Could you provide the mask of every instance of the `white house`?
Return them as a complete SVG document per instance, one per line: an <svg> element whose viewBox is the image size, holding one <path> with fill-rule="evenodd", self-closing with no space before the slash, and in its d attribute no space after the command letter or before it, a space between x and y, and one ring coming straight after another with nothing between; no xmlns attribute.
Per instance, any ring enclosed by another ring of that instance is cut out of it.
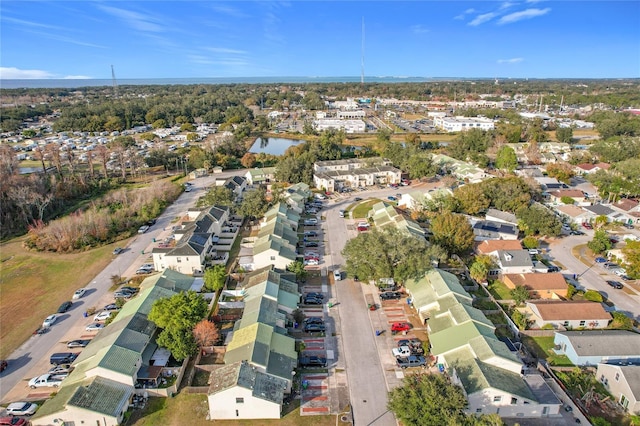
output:
<svg viewBox="0 0 640 426"><path fill-rule="evenodd" d="M214 420L229 419L279 419L281 415L282 404L286 383L283 379L258 371L244 360L218 368L213 374L215 380L211 381L208 396L210 418Z"/></svg>
<svg viewBox="0 0 640 426"><path fill-rule="evenodd" d="M498 250L490 254L495 257L500 273L505 274L513 274L530 273L533 269L533 263L530 255L527 250L519 250Z"/></svg>
<svg viewBox="0 0 640 426"><path fill-rule="evenodd" d="M528 301L526 304L529 314L528 319L532 321L537 328L541 328L547 325L550 325L557 329L564 328L573 328L571 329L586 328L594 329L599 328L606 328L611 320L611 314L605 311L600 303L588 301L540 300Z"/></svg>
<svg viewBox="0 0 640 426"><path fill-rule="evenodd" d="M640 364L640 334L631 331L621 330L593 330L591 331L556 331L554 339L555 353L566 355L573 364L578 366L589 365L595 366L599 363L623 363Z"/></svg>
<svg viewBox="0 0 640 426"><path fill-rule="evenodd" d="M402 171L392 166L389 160L378 157L370 158L321 161L314 163L314 184L316 188L323 188L328 191L334 191L346 187L354 188L371 186L377 184L400 183Z"/></svg>
<svg viewBox="0 0 640 426"><path fill-rule="evenodd" d="M631 413L640 414L640 365L628 365L606 364L600 363L597 368L596 377L613 396L620 405Z"/></svg>

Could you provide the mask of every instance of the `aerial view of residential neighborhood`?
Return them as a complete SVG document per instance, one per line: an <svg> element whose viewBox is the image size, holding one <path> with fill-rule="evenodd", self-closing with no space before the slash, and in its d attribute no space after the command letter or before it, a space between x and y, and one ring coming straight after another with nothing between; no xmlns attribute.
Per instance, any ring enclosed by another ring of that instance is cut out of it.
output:
<svg viewBox="0 0 640 426"><path fill-rule="evenodd" d="M0 88L0 425L28 426L282 425L286 426L605 425L640 426L640 25L640 2L615 2L518 2L120 2L2 2ZM589 48L540 53L562 34L582 35ZM594 15L610 23L597 35L586 22ZM496 52L474 53L488 42ZM536 33L536 47L522 42ZM437 48L436 36L451 39Z"/></svg>

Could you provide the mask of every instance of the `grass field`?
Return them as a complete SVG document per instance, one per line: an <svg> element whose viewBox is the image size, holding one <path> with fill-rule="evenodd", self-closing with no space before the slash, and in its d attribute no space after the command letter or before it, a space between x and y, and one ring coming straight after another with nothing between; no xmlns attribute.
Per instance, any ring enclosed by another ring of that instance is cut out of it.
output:
<svg viewBox="0 0 640 426"><path fill-rule="evenodd" d="M34 252L26 250L22 245L25 236L0 244L0 358L5 358L25 341L39 327L46 316L55 312L61 303L70 299L74 291L90 282L112 259L111 251L118 245L125 245L123 241L84 252L71 254L61 254L46 252Z"/></svg>
<svg viewBox="0 0 640 426"><path fill-rule="evenodd" d="M512 298L509 287L508 289L505 284L498 280L494 280L489 284L488 288L492 295L498 300L511 300Z"/></svg>
<svg viewBox="0 0 640 426"><path fill-rule="evenodd" d="M295 426L301 425L308 426L336 426L336 416L307 416L301 417L299 413L299 403L296 399L290 411L280 420L220 420L212 421L205 418L208 412L208 403L204 394L190 394L182 392L173 398L150 398L146 409L135 412L126 424L128 426L154 426L158 425L169 426L183 426L186 418L190 426L204 426L214 424L233 426L252 426L257 424L264 425Z"/></svg>
<svg viewBox="0 0 640 426"><path fill-rule="evenodd" d="M534 337L521 335L522 341L527 347L531 351L539 358L546 359L549 364L555 366L574 366L565 355L557 355L553 352L554 342L554 336Z"/></svg>
<svg viewBox="0 0 640 426"><path fill-rule="evenodd" d="M366 218L367 214L373 205L381 201L382 200L376 199L371 199L362 202L357 205L350 213L350 217L355 219Z"/></svg>

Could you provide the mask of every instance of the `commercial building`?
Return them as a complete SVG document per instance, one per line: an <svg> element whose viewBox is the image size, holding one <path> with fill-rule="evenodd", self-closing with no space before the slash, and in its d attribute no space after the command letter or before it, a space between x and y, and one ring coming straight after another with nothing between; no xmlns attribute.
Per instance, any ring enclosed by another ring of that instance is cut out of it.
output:
<svg viewBox="0 0 640 426"><path fill-rule="evenodd" d="M467 117L458 116L454 117L434 117L434 126L448 132L455 132L466 131L471 129L492 130L495 126L493 120L482 117Z"/></svg>
<svg viewBox="0 0 640 426"><path fill-rule="evenodd" d="M366 125L363 120L355 119L348 119L344 120L338 119L318 119L313 122L314 128L318 131L323 131L331 129L339 130L343 130L347 133L364 133L366 129Z"/></svg>

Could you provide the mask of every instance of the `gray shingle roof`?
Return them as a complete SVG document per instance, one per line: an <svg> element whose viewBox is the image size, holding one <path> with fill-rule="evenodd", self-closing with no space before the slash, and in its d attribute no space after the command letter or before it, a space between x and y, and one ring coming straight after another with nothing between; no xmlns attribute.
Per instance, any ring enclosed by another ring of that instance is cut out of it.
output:
<svg viewBox="0 0 640 426"><path fill-rule="evenodd" d="M617 356L640 357L640 334L631 331L621 330L594 330L592 331L574 331L556 332L556 334L567 336L578 356Z"/></svg>
<svg viewBox="0 0 640 426"><path fill-rule="evenodd" d="M604 215L606 216L611 214L615 211L606 206L599 204L595 204L597 205L585 206L584 209L589 211L597 215Z"/></svg>
<svg viewBox="0 0 640 426"><path fill-rule="evenodd" d="M515 267L520 266L533 267L533 265L530 254L525 250L498 250L497 252L501 266L504 267Z"/></svg>

